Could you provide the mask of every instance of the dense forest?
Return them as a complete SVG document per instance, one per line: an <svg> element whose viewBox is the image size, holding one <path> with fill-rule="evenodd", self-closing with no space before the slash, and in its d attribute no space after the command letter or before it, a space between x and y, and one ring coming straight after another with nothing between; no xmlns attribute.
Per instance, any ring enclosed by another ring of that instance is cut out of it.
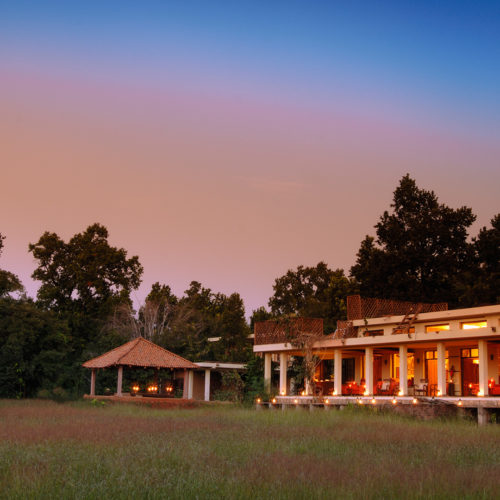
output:
<svg viewBox="0 0 500 500"><path fill-rule="evenodd" d="M375 235L363 238L351 270L332 269L323 261L312 267L299 266L276 279L267 306L253 311L248 325L242 298L236 292L228 296L203 287L201 283L193 281L181 297L175 296L167 284L154 283L143 304L134 310L131 294L141 283L143 268L137 256L129 257L126 250L109 245L107 228L97 222L66 242L54 233L46 232L27 247L37 264L31 276L40 284L36 299L28 297L18 277L12 272L0 269L0 397L33 397L43 393L77 398L88 388L88 375L80 363L138 336L142 336L193 361L213 360L247 362L249 369L244 381L248 391L257 390L260 383L261 360L253 355L249 337L255 321L290 315L324 318L325 333L333 332L337 320L346 318L346 295L359 293L365 296L427 302L448 302L452 308L496 303L500 301L500 213L493 217L490 227L482 227L475 237L468 232L476 218L470 207L454 209L440 203L435 193L419 188L410 176L406 174L398 183L390 209L382 214L375 226ZM0 233L0 254L8 240Z"/></svg>

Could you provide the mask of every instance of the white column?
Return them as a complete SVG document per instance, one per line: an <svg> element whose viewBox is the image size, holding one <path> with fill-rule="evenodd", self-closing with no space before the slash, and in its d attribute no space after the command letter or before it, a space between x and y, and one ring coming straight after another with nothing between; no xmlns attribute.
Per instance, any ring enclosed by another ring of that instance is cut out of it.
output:
<svg viewBox="0 0 500 500"><path fill-rule="evenodd" d="M210 369L205 369L205 377L204 396L204 400L206 401L210 401L210 379L211 373Z"/></svg>
<svg viewBox="0 0 500 500"><path fill-rule="evenodd" d="M189 384L188 373L187 369L184 369L183 380L183 399L187 399L188 397L188 386Z"/></svg>
<svg viewBox="0 0 500 500"><path fill-rule="evenodd" d="M91 381L90 394L91 396L95 396L95 391L96 373L96 369L92 368L91 371Z"/></svg>
<svg viewBox="0 0 500 500"><path fill-rule="evenodd" d="M265 392L270 393L271 391L271 353L265 353L264 356L264 388Z"/></svg>
<svg viewBox="0 0 500 500"><path fill-rule="evenodd" d="M399 381L400 395L404 396L408 396L408 351L407 346L400 345L399 348L399 364L400 362L399 371Z"/></svg>
<svg viewBox="0 0 500 500"><path fill-rule="evenodd" d="M446 379L445 356L445 346L443 342L438 342L437 345L437 391L438 391L437 395L444 396L446 395Z"/></svg>
<svg viewBox="0 0 500 500"><path fill-rule="evenodd" d="M287 393L287 373L288 357L286 353L280 353L280 395L286 395Z"/></svg>
<svg viewBox="0 0 500 500"><path fill-rule="evenodd" d="M373 347L365 347L365 380L366 386L365 395L373 395Z"/></svg>
<svg viewBox="0 0 500 500"><path fill-rule="evenodd" d="M187 398L189 399L193 399L194 376L194 372L193 370L189 370L188 373L188 393Z"/></svg>
<svg viewBox="0 0 500 500"><path fill-rule="evenodd" d="M336 349L334 352L334 390L336 395L340 396L342 393L342 353L341 349Z"/></svg>
<svg viewBox="0 0 500 500"><path fill-rule="evenodd" d="M122 390L123 370L123 366L119 366L118 369L117 388L117 396L121 397L122 395Z"/></svg>
<svg viewBox="0 0 500 500"><path fill-rule="evenodd" d="M488 387L488 357L487 340L478 340L479 362L479 391L478 395L483 396L488 396L489 392Z"/></svg>

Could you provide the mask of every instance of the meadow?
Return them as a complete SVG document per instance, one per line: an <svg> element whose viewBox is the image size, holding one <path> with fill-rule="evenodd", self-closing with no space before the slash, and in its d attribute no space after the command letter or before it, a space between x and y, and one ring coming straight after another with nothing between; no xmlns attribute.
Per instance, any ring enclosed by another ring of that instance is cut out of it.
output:
<svg viewBox="0 0 500 500"><path fill-rule="evenodd" d="M260 498L498 498L500 470L500 425L478 427L473 421L447 420L423 421L387 414L375 414L360 407L341 411L257 411L247 408L219 406L179 410L162 410L122 405L94 406L88 402L58 404L45 401L3 401L0 406L0 497L5 498L70 498L74 499L129 498L229 498L233 499Z"/></svg>

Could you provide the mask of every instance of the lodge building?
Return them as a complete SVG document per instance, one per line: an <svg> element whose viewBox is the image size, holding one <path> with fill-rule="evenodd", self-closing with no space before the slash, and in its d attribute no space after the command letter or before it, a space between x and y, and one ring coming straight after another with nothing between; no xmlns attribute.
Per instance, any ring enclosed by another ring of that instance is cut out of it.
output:
<svg viewBox="0 0 500 500"><path fill-rule="evenodd" d="M459 397L480 397L500 395L500 305L495 305L449 310L446 303L428 304L364 298L357 295L347 298L347 321L339 321L334 334L323 335L323 321L319 319L295 318L287 321L273 320L255 323L253 352L264 355L264 377L267 390L272 393L272 359L279 361L279 382L273 389L281 396L297 395L314 396L394 396ZM295 387L286 376L292 356L306 356L304 338L314 339L309 345L316 362L314 380L306 380L303 387Z"/></svg>

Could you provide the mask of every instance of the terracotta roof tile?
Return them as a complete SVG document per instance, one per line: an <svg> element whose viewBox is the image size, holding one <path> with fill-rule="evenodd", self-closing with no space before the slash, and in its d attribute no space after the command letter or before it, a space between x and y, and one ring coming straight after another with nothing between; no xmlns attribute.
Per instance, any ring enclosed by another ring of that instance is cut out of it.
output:
<svg viewBox="0 0 500 500"><path fill-rule="evenodd" d="M197 365L155 344L141 337L139 337L127 343L82 364L87 368L103 368L120 365L146 367L188 369L197 369Z"/></svg>

